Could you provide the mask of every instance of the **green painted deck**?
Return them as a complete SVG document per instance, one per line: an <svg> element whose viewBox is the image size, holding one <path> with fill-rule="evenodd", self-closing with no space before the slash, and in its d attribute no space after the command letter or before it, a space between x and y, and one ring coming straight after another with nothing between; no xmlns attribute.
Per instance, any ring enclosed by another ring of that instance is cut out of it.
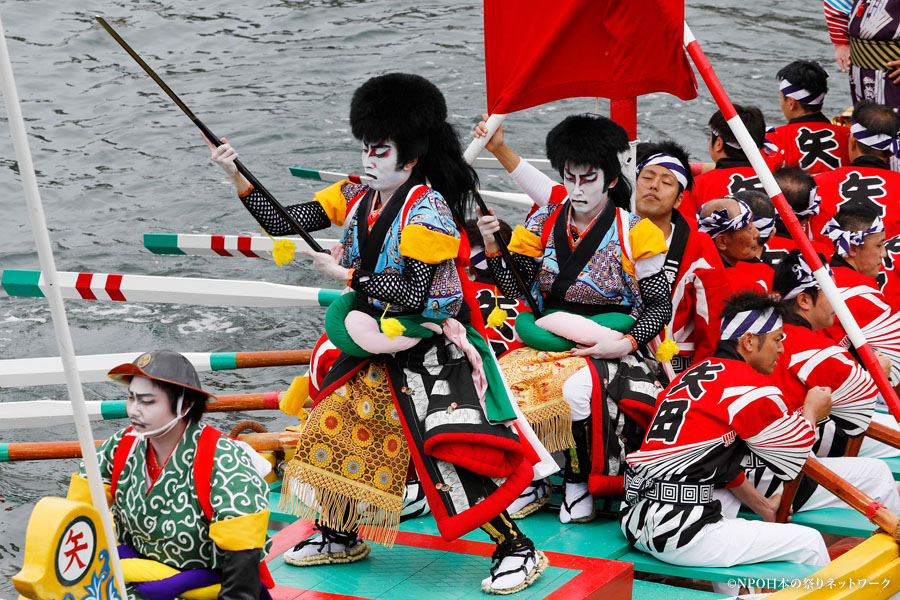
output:
<svg viewBox="0 0 900 600"><path fill-rule="evenodd" d="M632 600L709 600L726 598L725 596L715 593L675 587L658 583L650 582L639 580L634 580L634 584Z"/></svg>

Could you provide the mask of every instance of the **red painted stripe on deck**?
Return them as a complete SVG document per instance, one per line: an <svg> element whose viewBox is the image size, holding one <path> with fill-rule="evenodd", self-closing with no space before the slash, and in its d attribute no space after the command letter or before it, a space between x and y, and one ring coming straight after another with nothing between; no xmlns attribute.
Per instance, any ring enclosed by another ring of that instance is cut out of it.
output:
<svg viewBox="0 0 900 600"><path fill-rule="evenodd" d="M92 273L79 273L75 285L75 289L80 295L82 299L89 300L95 300L97 299L90 287L93 275Z"/></svg>
<svg viewBox="0 0 900 600"><path fill-rule="evenodd" d="M251 250L252 236L238 236L238 249L243 255L248 257L259 258L259 256Z"/></svg>
<svg viewBox="0 0 900 600"><path fill-rule="evenodd" d="M105 289L111 300L116 301L126 301L125 297L120 290L122 282L123 275L119 274L111 274L107 277Z"/></svg>
<svg viewBox="0 0 900 600"><path fill-rule="evenodd" d="M223 235L211 235L211 249L219 255L227 257L232 257L233 255L224 248L225 239Z"/></svg>

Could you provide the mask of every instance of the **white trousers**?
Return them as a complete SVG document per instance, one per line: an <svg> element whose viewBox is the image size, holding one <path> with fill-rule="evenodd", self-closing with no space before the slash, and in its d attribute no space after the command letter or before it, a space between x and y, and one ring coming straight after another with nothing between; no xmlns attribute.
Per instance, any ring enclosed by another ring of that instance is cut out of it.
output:
<svg viewBox="0 0 900 600"><path fill-rule="evenodd" d="M900 456L900 450L884 444L868 437L864 437L858 456L862 457L881 458L890 458ZM889 427L895 430L900 430L900 426L892 415L878 412L875 412L872 420L878 423Z"/></svg>
<svg viewBox="0 0 900 600"><path fill-rule="evenodd" d="M564 382L562 390L565 399L571 407L573 421L579 421L584 420L590 417L591 413L592 375L589 367L585 366L577 371Z"/></svg>
<svg viewBox="0 0 900 600"><path fill-rule="evenodd" d="M828 458L817 458L823 465L895 513L900 512L900 494L889 467L880 459L860 457L842 457ZM822 486L817 486L810 497L797 511L806 511L832 507L845 508L849 506ZM766 471L757 488L764 492L774 476L770 470Z"/></svg>

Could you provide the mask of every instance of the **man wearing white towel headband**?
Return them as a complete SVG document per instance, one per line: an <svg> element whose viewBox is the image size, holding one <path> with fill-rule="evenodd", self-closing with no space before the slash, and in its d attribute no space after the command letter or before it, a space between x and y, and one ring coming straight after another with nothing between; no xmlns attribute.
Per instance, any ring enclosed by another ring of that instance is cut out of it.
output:
<svg viewBox="0 0 900 600"><path fill-rule="evenodd" d="M833 124L821 111L828 88L827 82L828 74L818 62L807 60L796 60L779 70L776 76L779 82L779 93L781 110L788 122L784 125L768 130L766 137L766 152L771 155L778 155L782 161L778 166L798 167L812 174L828 171L849 164L850 160L847 153L848 132L845 127Z"/></svg>
<svg viewBox="0 0 900 600"><path fill-rule="evenodd" d="M900 174L890 170L888 160L900 150L898 135L900 120L889 107L865 101L855 106L848 148L850 164L832 171L815 176L819 195L822 199L819 214L813 217L811 224L814 237L828 243L828 238L819 233L825 225L846 202L857 201L866 203L879 211L889 239L900 234L900 211L896 207L896 199L900 193Z"/></svg>
<svg viewBox="0 0 900 600"><path fill-rule="evenodd" d="M626 506L622 513L621 529L633 546L664 561L678 565L720 567L767 561L789 561L823 566L830 560L821 535L810 527L739 519L734 494L767 521L773 521L778 498L765 499L748 483L741 464L747 452L787 481L798 475L815 440L815 425L832 409L829 389L815 388L807 394L802 411L788 411L782 392L763 377L772 373L782 349L782 318L776 301L762 294L746 293L730 298L721 314L721 340L713 357L698 364L676 378L659 397L656 412L639 451L627 455Z"/></svg>

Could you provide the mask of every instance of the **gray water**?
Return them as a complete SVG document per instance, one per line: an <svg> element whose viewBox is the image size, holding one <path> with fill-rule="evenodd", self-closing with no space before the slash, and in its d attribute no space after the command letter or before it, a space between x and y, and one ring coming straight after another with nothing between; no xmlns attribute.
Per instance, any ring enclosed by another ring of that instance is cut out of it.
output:
<svg viewBox="0 0 900 600"><path fill-rule="evenodd" d="M141 246L143 232L261 234L223 173L211 163L198 131L91 17L101 13L215 133L229 138L246 164L283 203L306 201L319 185L289 176L288 165L358 173L360 148L349 132L347 116L350 94L366 77L394 70L414 72L432 79L445 93L452 121L466 141L485 106L482 6L461 0L421 3L405 1L161 1L5 0L0 7L59 270L244 279L335 287L300 260L281 269L270 261L238 258L155 256ZM781 123L774 72L795 57L819 59L833 75L824 110L831 115L850 105L847 79L835 67L820 3L767 0L741 4L720 0L690 3L685 15L734 102L759 105L772 125ZM65 304L78 354L133 351L165 347L188 352L311 348L322 328L324 310L251 309L75 301ZM63 495L75 461L0 463L0 599L17 597L8 578L20 568L27 520L35 501L43 495ZM0 123L0 268L38 269L38 262L4 113ZM700 97L687 103L661 93L639 99L639 138L671 137L687 145L694 160L706 160L706 122L716 107L701 83ZM45 300L9 298L0 293L0 359L58 355ZM507 142L524 156L541 156L545 133L567 113L594 111L595 99L571 99L513 114L507 121ZM304 367L204 374L204 385L217 392L237 393L283 389ZM5 433L2 442L76 439L73 426ZM0 390L1 402L65 398L64 386ZM123 388L111 383L85 385L87 400L121 399ZM503 171L481 171L483 188L512 191ZM253 416L274 430L292 422L287 417ZM95 426L95 437L104 438L123 424L108 421ZM524 217L524 211L501 206L497 213L515 223ZM245 415L209 418L226 431Z"/></svg>

